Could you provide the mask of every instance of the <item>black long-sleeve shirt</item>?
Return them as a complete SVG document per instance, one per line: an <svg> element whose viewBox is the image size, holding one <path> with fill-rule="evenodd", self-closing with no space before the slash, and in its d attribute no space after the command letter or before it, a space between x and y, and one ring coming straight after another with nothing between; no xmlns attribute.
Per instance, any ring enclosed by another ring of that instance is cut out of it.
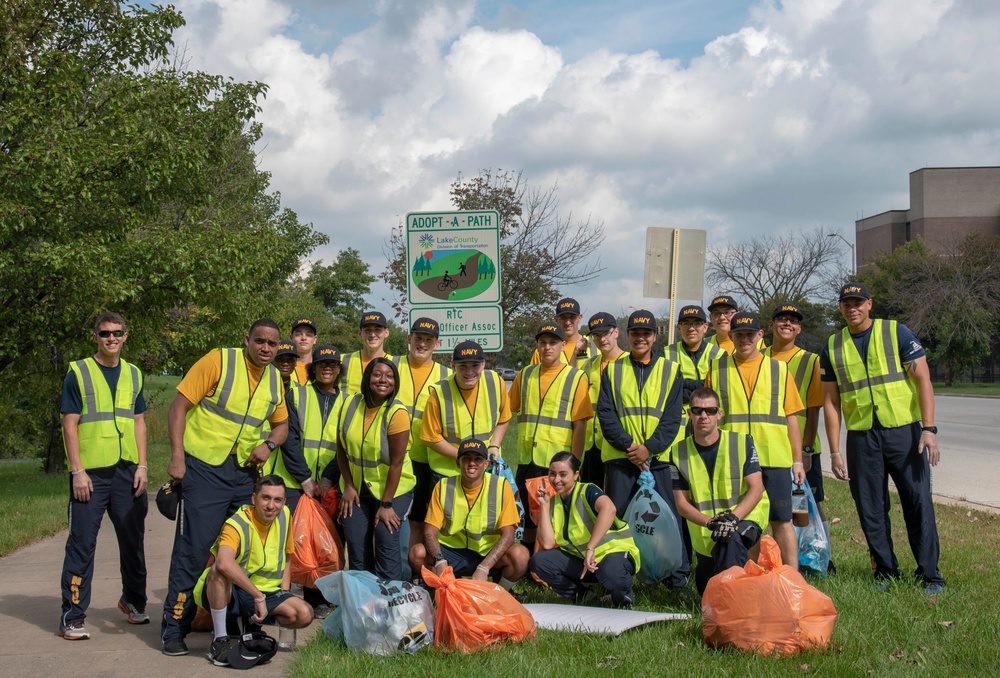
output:
<svg viewBox="0 0 1000 678"><path fill-rule="evenodd" d="M682 403L683 381L678 371L678 378L674 380L670 387L663 412L655 429L644 442L651 455L656 456L667 450L674 440L679 429L682 412ZM632 436L624 429L617 415L608 371L606 369L602 376L597 412L604 437L615 449L625 452L634 442ZM633 360L630 355L628 359L631 365L641 392L645 391L653 399L659 390L659 384L649 384L648 381L656 361L665 360L662 356L653 355L648 363L643 363ZM669 374L665 370L664 377Z"/></svg>
<svg viewBox="0 0 1000 678"><path fill-rule="evenodd" d="M311 478L328 477L336 484L339 480L339 468L337 468L336 457L326 468L312 469L307 465L302 448L302 423L299 418L297 409L291 405L292 401L290 390L286 397L288 408L288 434L285 442L282 446L282 458L288 472L300 483ZM320 412L322 417L321 426L325 426L327 419L337 405L336 401L339 396L339 391L329 392L319 389L311 382L306 388L312 388L319 399ZM327 470L331 464L337 470L333 477L327 476Z"/></svg>

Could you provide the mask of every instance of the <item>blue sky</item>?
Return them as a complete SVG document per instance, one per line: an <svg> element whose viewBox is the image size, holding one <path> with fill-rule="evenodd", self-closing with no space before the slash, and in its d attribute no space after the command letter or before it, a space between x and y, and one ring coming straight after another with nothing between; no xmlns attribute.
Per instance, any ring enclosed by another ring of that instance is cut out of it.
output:
<svg viewBox="0 0 1000 678"><path fill-rule="evenodd" d="M606 268L599 281L563 291L582 300L584 313L644 306L660 312L667 302L642 298L642 254L647 226L706 228L710 247L754 236L833 226L852 240L854 219L908 204L908 173L926 166L996 165L1000 156L1000 88L996 87L1000 56L1000 5L992 0L786 0L782 3L685 0L654 2L443 0L402 1L176 0L189 23L176 37L193 67L243 80L262 80L271 86L259 117L266 131L259 158L286 205L331 237L331 245L313 257L329 260L343 247L357 247L376 273L385 267L381 249L390 229L409 211L448 209L448 187L458 174L473 175L481 168L517 168L532 185L557 186L563 212L603 221L608 235L597 256ZM380 307L387 291L375 289L370 300Z"/></svg>

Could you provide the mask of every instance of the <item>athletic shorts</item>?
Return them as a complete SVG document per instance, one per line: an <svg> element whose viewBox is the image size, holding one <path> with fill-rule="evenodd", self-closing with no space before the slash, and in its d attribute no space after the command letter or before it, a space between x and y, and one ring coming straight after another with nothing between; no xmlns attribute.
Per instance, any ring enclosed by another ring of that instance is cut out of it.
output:
<svg viewBox="0 0 1000 678"><path fill-rule="evenodd" d="M817 503L824 501L825 496L823 486L823 478L821 460L822 455L818 453L813 453L810 468L806 473L806 478L812 492L814 498Z"/></svg>
<svg viewBox="0 0 1000 678"><path fill-rule="evenodd" d="M441 552L447 561L447 564L452 567L456 578L467 577L471 577L485 557L470 549L454 549L441 545ZM489 572L489 576L497 582L501 577L501 568L495 568Z"/></svg>
<svg viewBox="0 0 1000 678"><path fill-rule="evenodd" d="M227 608L227 614L237 616L248 619L256 613L255 604L251 595L236 585L232 585L231 589L232 593ZM260 623L266 625L275 623L271 612L286 600L296 596L287 590L279 590L265 594L265 604L269 615ZM207 597L207 593L203 592L201 604L205 610L211 610Z"/></svg>
<svg viewBox="0 0 1000 678"><path fill-rule="evenodd" d="M412 468L416 481L413 491L413 504L408 518L413 521L421 522L425 520L427 510L435 483L429 463L411 461Z"/></svg>
<svg viewBox="0 0 1000 678"><path fill-rule="evenodd" d="M792 517L792 503L791 496L792 488L791 473L789 468L769 467L762 467L763 485L770 501L769 522L779 522L790 521Z"/></svg>

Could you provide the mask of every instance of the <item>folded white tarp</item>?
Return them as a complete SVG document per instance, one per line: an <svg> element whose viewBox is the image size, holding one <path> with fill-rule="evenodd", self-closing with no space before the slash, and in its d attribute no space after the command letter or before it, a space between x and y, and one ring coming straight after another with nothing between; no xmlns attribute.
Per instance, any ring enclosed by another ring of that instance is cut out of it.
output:
<svg viewBox="0 0 1000 678"><path fill-rule="evenodd" d="M689 614L675 613L661 613L632 610L620 610L572 605L556 604L527 604L525 606L533 616L537 627L551 630L585 632L603 635L619 635L624 631L654 622L691 619Z"/></svg>

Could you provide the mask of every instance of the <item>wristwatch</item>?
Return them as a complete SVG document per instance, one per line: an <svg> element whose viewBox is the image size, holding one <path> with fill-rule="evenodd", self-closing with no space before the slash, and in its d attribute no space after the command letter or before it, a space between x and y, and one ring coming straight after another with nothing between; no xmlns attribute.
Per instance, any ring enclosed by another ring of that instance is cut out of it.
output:
<svg viewBox="0 0 1000 678"><path fill-rule="evenodd" d="M381 508L386 509L390 509L394 506L393 505L391 501L381 501L380 504Z"/></svg>
<svg viewBox="0 0 1000 678"><path fill-rule="evenodd" d="M938 427L936 426L922 426L921 431L924 432L928 432L936 435L938 432Z"/></svg>
<svg viewBox="0 0 1000 678"><path fill-rule="evenodd" d="M813 446L809 445L806 445L802 446L802 453L805 454L814 454L815 452Z"/></svg>
<svg viewBox="0 0 1000 678"><path fill-rule="evenodd" d="M277 446L273 441L269 440L265 440L264 443L266 445L270 452L272 452L275 450Z"/></svg>
<svg viewBox="0 0 1000 678"><path fill-rule="evenodd" d="M433 561L435 564L444 560L445 560L443 554L439 552L439 553L434 556Z"/></svg>

